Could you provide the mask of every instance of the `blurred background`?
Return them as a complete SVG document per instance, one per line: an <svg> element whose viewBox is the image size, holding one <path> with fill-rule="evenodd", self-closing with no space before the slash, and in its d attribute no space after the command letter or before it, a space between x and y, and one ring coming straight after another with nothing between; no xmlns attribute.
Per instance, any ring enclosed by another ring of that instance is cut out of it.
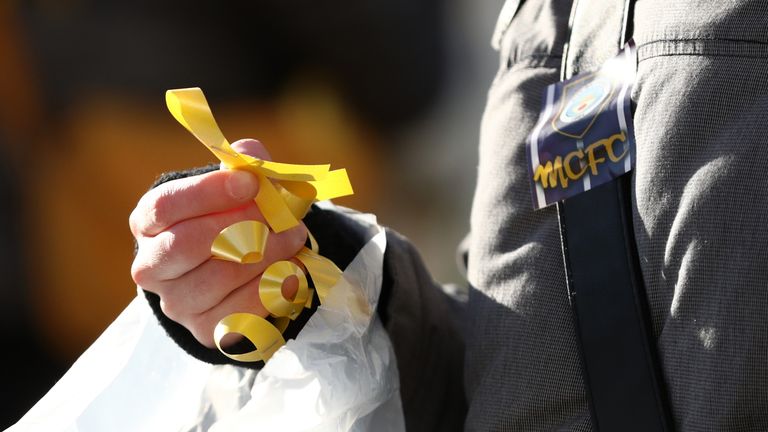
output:
<svg viewBox="0 0 768 432"><path fill-rule="evenodd" d="M377 214L380 222L412 238L438 281L464 286L456 265L455 248L468 229L469 210L474 184L479 123L487 89L498 62L488 42L503 0L336 0L321 2L286 0L231 0L226 2L51 0L0 0L0 325L5 355L0 374L0 425L4 430L28 410L55 382L137 293L129 273L134 248L126 219L137 201L159 173L212 163L214 157L168 115L163 98L166 88L202 87L227 138L257 138L267 146L275 160L294 163L326 163L347 168L357 193L336 203Z"/></svg>

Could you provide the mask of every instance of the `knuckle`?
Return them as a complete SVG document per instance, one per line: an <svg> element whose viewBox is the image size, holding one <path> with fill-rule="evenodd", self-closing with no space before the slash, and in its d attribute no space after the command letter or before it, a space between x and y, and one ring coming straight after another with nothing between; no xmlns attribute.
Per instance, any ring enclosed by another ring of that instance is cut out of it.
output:
<svg viewBox="0 0 768 432"><path fill-rule="evenodd" d="M159 230L165 228L172 213L172 202L173 194L167 189L162 189L156 193L152 202L148 209L146 216L149 229L154 230Z"/></svg>
<svg viewBox="0 0 768 432"><path fill-rule="evenodd" d="M153 210L155 198L157 194L157 190L151 190L141 197L135 208L134 208L129 216L129 226L134 237L137 238L151 233L153 222Z"/></svg>
<svg viewBox="0 0 768 432"><path fill-rule="evenodd" d="M139 286L145 286L149 280L148 273L148 268L144 264L144 263L137 258L133 262L130 270L133 281Z"/></svg>
<svg viewBox="0 0 768 432"><path fill-rule="evenodd" d="M128 220L129 228L134 238L139 238L141 231L140 227L141 225L141 218L138 206L131 211Z"/></svg>
<svg viewBox="0 0 768 432"><path fill-rule="evenodd" d="M148 256L146 247L140 247L131 265L130 273L133 280L137 285L142 287L145 289L154 282L156 282L156 277L155 267L153 264L153 260Z"/></svg>
<svg viewBox="0 0 768 432"><path fill-rule="evenodd" d="M171 256L176 236L169 232L165 231L153 238L145 241L140 244L138 251L131 266L131 275L134 281L137 285L144 286L156 282L163 278L161 276L168 267L171 261Z"/></svg>
<svg viewBox="0 0 768 432"><path fill-rule="evenodd" d="M258 140L250 138L245 138L232 143L232 147L237 150L237 151L248 155L266 160L271 160L270 155L265 146Z"/></svg>
<svg viewBox="0 0 768 432"><path fill-rule="evenodd" d="M156 245L156 260L161 263L168 259L174 252L178 243L180 242L180 236L172 230L160 232L156 237L157 244Z"/></svg>

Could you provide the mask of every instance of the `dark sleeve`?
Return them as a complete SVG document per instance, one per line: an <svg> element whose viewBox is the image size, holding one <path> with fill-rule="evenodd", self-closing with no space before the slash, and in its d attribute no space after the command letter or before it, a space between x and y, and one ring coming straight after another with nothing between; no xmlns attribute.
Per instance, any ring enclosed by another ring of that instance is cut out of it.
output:
<svg viewBox="0 0 768 432"><path fill-rule="evenodd" d="M433 281L419 254L408 240L392 230L387 230L387 247L385 252L382 294L379 311L393 345L397 360L401 386L400 390L407 431L462 431L467 408L463 385L464 343L461 327L465 302L447 294L443 287Z"/></svg>
<svg viewBox="0 0 768 432"><path fill-rule="evenodd" d="M400 391L408 431L462 431L467 408L463 388L464 343L461 329L463 303L445 292L431 277L418 253L408 240L394 231L386 229L387 245L384 256L382 289L377 311L391 339L397 360L401 386ZM344 270L370 238L370 229L353 217L354 211L342 208L325 209L314 205L304 219L304 223L318 242L322 254ZM145 292L154 313L171 338L189 354L205 362L217 364L234 364L257 369L261 364L235 362L214 349L209 349L200 344L186 328L166 317L159 308L159 296ZM166 174L160 177L154 186L171 180L214 170L216 165L184 172ZM311 314L303 313L286 332L286 338L294 338Z"/></svg>

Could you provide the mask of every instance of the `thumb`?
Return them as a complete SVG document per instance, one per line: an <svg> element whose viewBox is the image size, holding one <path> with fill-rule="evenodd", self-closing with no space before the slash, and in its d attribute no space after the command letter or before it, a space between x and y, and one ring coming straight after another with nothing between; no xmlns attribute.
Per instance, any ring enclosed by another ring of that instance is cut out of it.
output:
<svg viewBox="0 0 768 432"><path fill-rule="evenodd" d="M269 153L261 142L257 140L253 139L241 139L231 144L232 148L236 151L250 156L265 160L271 161L271 157Z"/></svg>

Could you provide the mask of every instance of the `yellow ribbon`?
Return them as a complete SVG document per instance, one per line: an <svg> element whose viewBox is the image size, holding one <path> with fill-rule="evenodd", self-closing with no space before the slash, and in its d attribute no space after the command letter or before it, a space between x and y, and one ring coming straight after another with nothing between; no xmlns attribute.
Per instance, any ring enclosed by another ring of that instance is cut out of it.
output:
<svg viewBox="0 0 768 432"><path fill-rule="evenodd" d="M274 317L287 317L294 321L306 305L310 298L310 292L305 274L300 267L289 261L279 261L270 265L264 272L260 281L258 294L263 305ZM282 287L285 280L292 276L296 277L299 283L298 290L292 300L287 299L283 296Z"/></svg>
<svg viewBox="0 0 768 432"><path fill-rule="evenodd" d="M303 248L295 257L305 266L312 279L315 288L322 303L327 296L330 290L342 276L342 271L330 260L307 248Z"/></svg>
<svg viewBox="0 0 768 432"><path fill-rule="evenodd" d="M345 169L330 170L328 165L297 165L272 162L239 153L232 148L218 127L202 91L198 87L166 91L166 103L173 116L208 148L227 168L248 170L256 175L259 181L259 189L255 200L269 227L257 221L242 221L225 228L214 241L210 249L214 257L243 264L262 261L264 255L270 228L277 233L297 226L315 200L324 200L352 194L352 189ZM259 297L273 319L272 323L258 315L247 313L233 313L221 320L214 329L214 340L219 350L231 359L245 362L266 361L286 342L282 335L291 320L296 319L304 308L311 308L314 291L310 289L304 271L296 264L289 261L277 261L266 268L259 284ZM311 248L304 248L294 257L303 264L313 283L321 304L342 275L342 271L332 262L318 254L318 245L312 234L308 232ZM241 334L254 345L255 350L241 354L229 354L221 347L221 340L229 333ZM300 285L293 299L286 299L282 293L283 282L289 277L296 277Z"/></svg>
<svg viewBox="0 0 768 432"><path fill-rule="evenodd" d="M221 320L217 325L214 331L214 340L217 347L220 351L232 359L245 362L267 361L285 342L281 332L272 324L265 319L257 315L248 313L233 313ZM241 354L232 354L225 352L221 345L221 341L228 333L234 333L242 335L250 341L256 348L255 350Z"/></svg>
<svg viewBox="0 0 768 432"><path fill-rule="evenodd" d="M169 110L176 120L203 143L227 168L248 170L259 178L259 191L255 200L269 225L276 232L281 232L297 225L314 200L324 200L353 194L346 170L342 169L330 171L330 165L308 165L286 164L267 161L239 153L233 149L218 127L202 91L199 87L166 91L166 102ZM275 180L276 186L269 180Z"/></svg>
<svg viewBox="0 0 768 432"><path fill-rule="evenodd" d="M262 260L266 245L269 232L269 228L260 222L256 221L242 221L229 226L222 231L216 238L211 247L212 255L217 258L243 264L250 263L256 263Z"/></svg>

